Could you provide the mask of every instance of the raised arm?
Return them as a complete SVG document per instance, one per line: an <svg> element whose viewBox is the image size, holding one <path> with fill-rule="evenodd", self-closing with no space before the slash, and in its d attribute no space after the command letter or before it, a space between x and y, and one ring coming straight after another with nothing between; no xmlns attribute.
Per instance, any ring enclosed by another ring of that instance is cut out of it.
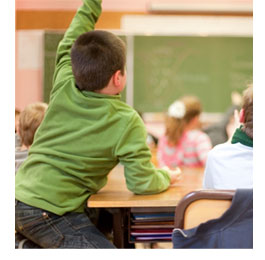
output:
<svg viewBox="0 0 265 260"><path fill-rule="evenodd" d="M79 8L64 36L61 42L59 43L56 56L56 65L53 80L53 92L60 86L59 82L67 79L68 78L73 76L72 72L71 63L71 59L70 55L72 46L75 40L82 34L89 31L93 30L96 22L101 13L101 0L83 0L83 5Z"/></svg>

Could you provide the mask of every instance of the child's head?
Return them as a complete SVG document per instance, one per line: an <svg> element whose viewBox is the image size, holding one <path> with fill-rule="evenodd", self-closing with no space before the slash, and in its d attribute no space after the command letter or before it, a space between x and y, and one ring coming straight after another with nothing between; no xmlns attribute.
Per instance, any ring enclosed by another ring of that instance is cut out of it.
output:
<svg viewBox="0 0 265 260"><path fill-rule="evenodd" d="M250 85L243 93L243 102L242 109L240 113L240 122L244 124L243 125L242 129L249 137L253 139L253 85Z"/></svg>
<svg viewBox="0 0 265 260"><path fill-rule="evenodd" d="M168 114L166 120L166 135L170 144L176 145L181 137L183 133L187 128L191 129L197 127L199 123L199 116L202 110L200 101L197 97L193 96L185 96L171 104L168 110Z"/></svg>
<svg viewBox="0 0 265 260"><path fill-rule="evenodd" d="M80 90L97 91L105 88L116 71L120 71L123 76L125 72L126 56L126 50L124 42L117 36L109 32L105 31L96 30L81 34L72 47L71 54L72 68L76 83Z"/></svg>
<svg viewBox="0 0 265 260"><path fill-rule="evenodd" d="M16 108L15 109L15 133L17 133L19 122L20 110Z"/></svg>
<svg viewBox="0 0 265 260"><path fill-rule="evenodd" d="M19 120L19 127L18 131L21 139L22 144L28 147L33 143L34 135L36 131L43 119L48 106L46 103L39 102L28 105L22 112L21 112Z"/></svg>

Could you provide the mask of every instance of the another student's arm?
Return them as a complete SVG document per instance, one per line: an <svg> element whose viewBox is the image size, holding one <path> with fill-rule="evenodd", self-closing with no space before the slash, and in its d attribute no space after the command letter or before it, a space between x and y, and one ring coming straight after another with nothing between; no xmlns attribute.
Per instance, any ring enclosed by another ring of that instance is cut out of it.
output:
<svg viewBox="0 0 265 260"><path fill-rule="evenodd" d="M144 126L141 120L136 115L129 123L126 129L124 129L123 136L120 137L115 153L118 157L120 161L124 166L124 173L125 175L127 188L131 191L137 194L149 194L158 193L163 191L167 189L171 183L177 180L179 173L173 172L169 173L168 171L161 169L157 169L151 162L151 153L146 143L146 131Z"/></svg>
<svg viewBox="0 0 265 260"><path fill-rule="evenodd" d="M58 82L65 80L70 77L73 77L71 63L71 59L70 55L72 46L75 40L82 34L89 31L94 30L94 26L101 12L101 0L83 0L83 4L78 10L64 36L62 40L59 44L57 50L56 61L56 65L53 80L53 92L60 87L60 83L58 86Z"/></svg>
<svg viewBox="0 0 265 260"><path fill-rule="evenodd" d="M196 149L198 157L201 163L204 165L206 164L207 157L209 152L212 148L211 140L210 139L207 134L201 132L197 139L197 142Z"/></svg>

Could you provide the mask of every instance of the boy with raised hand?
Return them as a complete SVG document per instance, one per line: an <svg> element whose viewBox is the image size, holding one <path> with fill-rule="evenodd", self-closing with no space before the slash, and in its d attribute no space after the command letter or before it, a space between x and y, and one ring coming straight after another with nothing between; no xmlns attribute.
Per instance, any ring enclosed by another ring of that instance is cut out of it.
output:
<svg viewBox="0 0 265 260"><path fill-rule="evenodd" d="M126 84L125 53L125 45L119 38L109 32L103 31L93 31L96 22L101 12L101 0L84 0L82 6L78 11L58 47L53 85L49 106L44 119L36 135L28 157L16 174L16 230L40 246L47 248L110 248L114 247L96 228L84 212L88 197L102 188L107 183L107 175L119 162L124 165L124 172L128 189L137 194L149 194L156 193L166 190L170 184L176 181L179 176L179 171L167 171L155 168L150 161L151 154L146 143L146 131L144 125L137 112L120 100L120 93Z"/></svg>

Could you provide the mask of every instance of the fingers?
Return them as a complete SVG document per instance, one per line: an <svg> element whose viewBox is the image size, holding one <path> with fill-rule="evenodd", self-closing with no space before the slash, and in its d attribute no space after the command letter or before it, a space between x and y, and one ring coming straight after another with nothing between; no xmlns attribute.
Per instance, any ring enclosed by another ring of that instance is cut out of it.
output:
<svg viewBox="0 0 265 260"><path fill-rule="evenodd" d="M181 178L182 172L180 168L178 167L177 167L173 170L174 169L170 169L166 166L165 166L161 169L165 170L169 173L170 177L170 183L172 184L180 180Z"/></svg>

